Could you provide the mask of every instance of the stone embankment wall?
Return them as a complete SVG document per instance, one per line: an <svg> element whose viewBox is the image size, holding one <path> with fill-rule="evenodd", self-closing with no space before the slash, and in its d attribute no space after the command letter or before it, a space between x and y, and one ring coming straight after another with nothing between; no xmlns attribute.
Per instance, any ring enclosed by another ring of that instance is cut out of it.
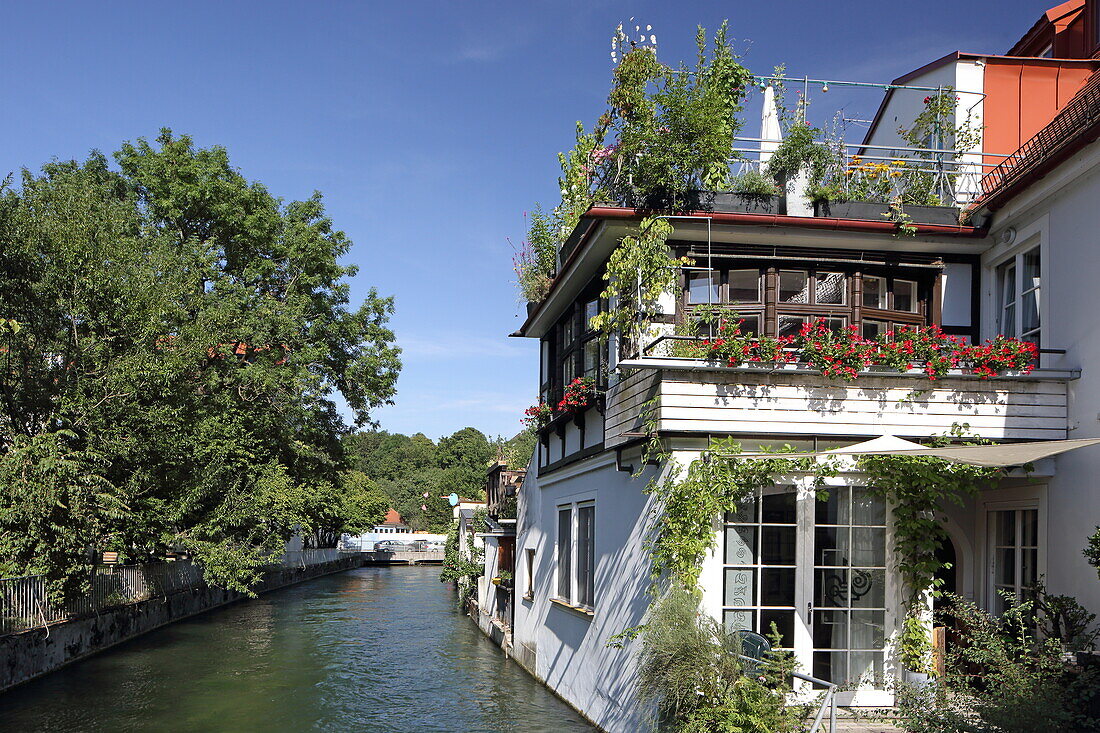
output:
<svg viewBox="0 0 1100 733"><path fill-rule="evenodd" d="M204 587L126 605L89 617L75 619L15 634L0 637L0 692L170 623L246 598L244 594L223 589ZM279 569L268 572L255 591L260 594L313 578L362 566L362 560L357 554L329 562L301 567Z"/></svg>

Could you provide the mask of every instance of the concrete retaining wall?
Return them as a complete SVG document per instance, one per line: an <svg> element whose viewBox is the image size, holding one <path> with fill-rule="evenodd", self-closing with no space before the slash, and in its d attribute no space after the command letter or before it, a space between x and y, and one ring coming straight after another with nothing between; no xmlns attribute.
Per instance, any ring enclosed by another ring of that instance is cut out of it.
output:
<svg viewBox="0 0 1100 733"><path fill-rule="evenodd" d="M50 672L167 624L246 598L242 593L216 588L202 588L131 604L107 611L97 616L71 620L24 632L0 637L0 692ZM356 555L302 568L285 568L269 572L255 591L260 594L313 578L362 566L362 559Z"/></svg>

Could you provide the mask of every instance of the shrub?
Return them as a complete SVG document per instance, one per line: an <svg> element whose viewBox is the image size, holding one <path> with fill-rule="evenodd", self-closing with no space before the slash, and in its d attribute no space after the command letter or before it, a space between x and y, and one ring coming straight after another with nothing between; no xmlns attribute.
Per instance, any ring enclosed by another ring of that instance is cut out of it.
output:
<svg viewBox="0 0 1100 733"><path fill-rule="evenodd" d="M1099 680L1095 672L1067 674L1058 640L1040 636L1035 627L1035 608L1033 602L1006 596L1010 607L998 617L993 617L971 602L952 594L946 594L951 603L948 613L959 630L960 640L948 647L946 659L947 673L932 685L917 687L900 684L897 698L898 720L904 729L913 733L1032 733L1100 730L1100 722L1087 714L1083 705L1090 699Z"/></svg>
<svg viewBox="0 0 1100 733"><path fill-rule="evenodd" d="M802 706L786 706L787 680L793 665L789 653L775 652L765 661L760 679L744 676L738 656L741 648L739 635L705 614L700 614L698 596L675 584L652 609L649 621L641 630L642 646L639 669L641 698L655 704L659 724L686 733L779 733L798 730L805 711Z"/></svg>

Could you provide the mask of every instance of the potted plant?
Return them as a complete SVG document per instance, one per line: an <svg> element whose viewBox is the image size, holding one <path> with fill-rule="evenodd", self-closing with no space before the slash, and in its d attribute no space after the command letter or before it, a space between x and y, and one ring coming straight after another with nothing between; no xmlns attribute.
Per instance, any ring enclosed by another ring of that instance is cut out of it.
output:
<svg viewBox="0 0 1100 733"><path fill-rule="evenodd" d="M911 610L905 617L899 641L899 657L903 667L903 680L907 683L920 686L929 684L932 668L931 657L932 650L927 626L917 613Z"/></svg>
<svg viewBox="0 0 1100 733"><path fill-rule="evenodd" d="M696 191L692 193L697 208L713 211L776 214L786 214L786 203L780 189L771 178L755 170L751 170L730 179L728 191Z"/></svg>

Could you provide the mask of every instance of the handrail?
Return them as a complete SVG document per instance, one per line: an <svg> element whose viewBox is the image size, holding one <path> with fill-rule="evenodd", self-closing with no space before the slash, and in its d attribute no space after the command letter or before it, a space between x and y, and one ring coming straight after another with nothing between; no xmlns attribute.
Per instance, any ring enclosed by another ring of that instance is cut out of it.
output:
<svg viewBox="0 0 1100 733"><path fill-rule="evenodd" d="M836 692L839 686L834 683L792 670L792 677L826 688L826 692L809 733L817 733L821 724L826 706L830 707L829 733L835 733L836 721ZM737 654L740 659L759 663L763 660L742 654Z"/></svg>

